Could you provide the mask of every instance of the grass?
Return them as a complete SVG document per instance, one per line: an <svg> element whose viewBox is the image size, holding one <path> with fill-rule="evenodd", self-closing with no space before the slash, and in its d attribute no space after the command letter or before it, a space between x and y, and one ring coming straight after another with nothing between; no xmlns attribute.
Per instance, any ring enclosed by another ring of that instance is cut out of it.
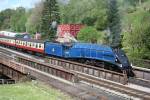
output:
<svg viewBox="0 0 150 100"><path fill-rule="evenodd" d="M63 93L55 89L49 87L51 86L47 86L41 83L32 82L28 82L26 83L19 83L11 85L0 85L0 100L71 100L71 97L68 96L63 94Z"/></svg>

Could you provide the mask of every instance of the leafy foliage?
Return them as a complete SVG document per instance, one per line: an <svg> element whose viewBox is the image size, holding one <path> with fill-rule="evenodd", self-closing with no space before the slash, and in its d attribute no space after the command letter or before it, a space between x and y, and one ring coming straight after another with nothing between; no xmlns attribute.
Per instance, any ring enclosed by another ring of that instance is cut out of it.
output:
<svg viewBox="0 0 150 100"><path fill-rule="evenodd" d="M5 11L0 12L0 29L10 30L10 31L25 32L26 30L25 24L27 19L27 18L25 10L25 8L21 7L19 7L15 10L9 9L3 10Z"/></svg>
<svg viewBox="0 0 150 100"><path fill-rule="evenodd" d="M150 22L149 24L150 18L150 13L146 12L148 11L140 10L142 11L137 11L132 14L133 15L128 15L128 25L127 23L128 32L127 30L124 34L123 40L123 44L124 48L128 51L127 52L130 56L131 57L137 58L150 59Z"/></svg>
<svg viewBox="0 0 150 100"><path fill-rule="evenodd" d="M82 29L81 30L77 36L77 39L83 42L86 42L97 43L98 40L101 35L100 34L94 27L88 26L90 27L86 27Z"/></svg>
<svg viewBox="0 0 150 100"><path fill-rule="evenodd" d="M11 20L10 24L11 26L11 30L19 32L25 32L26 30L25 24L27 19L26 15L25 8L22 7L18 7L13 15L12 15L10 20Z"/></svg>
<svg viewBox="0 0 150 100"><path fill-rule="evenodd" d="M98 30L103 30L107 28L107 20L106 5L106 3L107 5L106 0L70 0L70 2L66 5L62 5L61 8L61 23L81 23L85 24L89 26L93 26Z"/></svg>
<svg viewBox="0 0 150 100"><path fill-rule="evenodd" d="M58 5L56 1L57 0L45 0L44 3L44 7L42 12L42 16L41 19L42 17L41 21L42 19L41 26L41 32L44 33L43 38L52 40L54 37L56 33L55 28L54 30L51 26L53 21L55 21L59 23L60 18L59 15L59 10Z"/></svg>
<svg viewBox="0 0 150 100"><path fill-rule="evenodd" d="M14 10L10 9L6 9L6 10L0 12L0 29L10 29L11 25L10 24L11 21L10 21L12 14L13 16Z"/></svg>
<svg viewBox="0 0 150 100"><path fill-rule="evenodd" d="M29 13L29 17L26 23L26 28L28 32L33 34L37 32L40 32L41 22L41 18L43 9L43 5L44 6L42 1L35 5L35 8L32 9Z"/></svg>

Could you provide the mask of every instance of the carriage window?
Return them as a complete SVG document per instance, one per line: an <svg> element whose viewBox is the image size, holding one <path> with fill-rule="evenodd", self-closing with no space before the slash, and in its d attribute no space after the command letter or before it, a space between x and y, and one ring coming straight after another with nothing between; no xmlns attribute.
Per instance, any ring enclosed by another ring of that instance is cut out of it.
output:
<svg viewBox="0 0 150 100"><path fill-rule="evenodd" d="M25 46L25 41L23 41L23 46Z"/></svg>
<svg viewBox="0 0 150 100"><path fill-rule="evenodd" d="M41 44L39 44L39 48L41 48Z"/></svg>
<svg viewBox="0 0 150 100"><path fill-rule="evenodd" d="M36 43L36 48L38 48L38 43Z"/></svg>
<svg viewBox="0 0 150 100"><path fill-rule="evenodd" d="M32 44L30 41L30 46L31 48Z"/></svg>

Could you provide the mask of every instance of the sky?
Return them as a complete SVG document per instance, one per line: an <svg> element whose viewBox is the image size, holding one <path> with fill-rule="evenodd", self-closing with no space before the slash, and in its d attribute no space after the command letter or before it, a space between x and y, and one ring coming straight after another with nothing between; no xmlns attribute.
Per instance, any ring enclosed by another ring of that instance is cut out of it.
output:
<svg viewBox="0 0 150 100"><path fill-rule="evenodd" d="M41 0L0 0L0 11L6 9L7 8L11 8L15 9L16 7L20 7L21 6L27 8L27 9L30 8L34 7L35 3L39 2Z"/></svg>

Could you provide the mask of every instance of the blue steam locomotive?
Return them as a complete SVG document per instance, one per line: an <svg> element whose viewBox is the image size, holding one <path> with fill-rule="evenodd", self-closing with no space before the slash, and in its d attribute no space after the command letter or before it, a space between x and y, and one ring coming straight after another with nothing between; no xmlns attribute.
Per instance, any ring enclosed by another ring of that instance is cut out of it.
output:
<svg viewBox="0 0 150 100"><path fill-rule="evenodd" d="M134 76L134 73L132 71L132 67L128 60L128 58L125 54L123 50L119 49L114 49L108 46L100 45L100 44L82 43L74 43L64 44L66 43L61 44L59 43L45 42L45 48L44 50L45 54L46 54L50 56L55 56L71 60L71 59L82 63L93 65L99 67L105 67L103 68L115 71L126 71L128 76Z"/></svg>

